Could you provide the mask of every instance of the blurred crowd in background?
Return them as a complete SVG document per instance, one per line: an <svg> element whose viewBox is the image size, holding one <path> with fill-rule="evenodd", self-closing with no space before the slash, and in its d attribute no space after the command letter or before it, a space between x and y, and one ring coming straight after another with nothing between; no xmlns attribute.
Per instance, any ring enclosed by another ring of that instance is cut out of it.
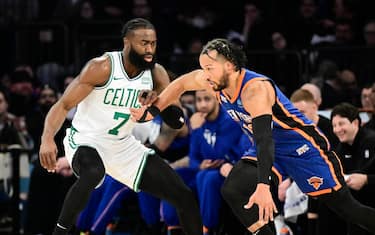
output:
<svg viewBox="0 0 375 235"><path fill-rule="evenodd" d="M3 56L0 65L0 145L2 149L13 144L18 144L30 151L21 165L21 200L24 205L22 228L26 234L47 234L56 219L66 191L74 180L72 173L64 160L64 151L60 145L61 171L56 174L46 173L38 161L40 138L46 113L88 60L101 55L106 51L122 50L121 30L123 23L132 18L139 17L148 19L155 25L158 37L157 59L170 73L171 79L195 68L199 68L198 55L206 42L215 37L226 38L244 47L249 61L248 68L264 74L274 79L289 98L303 85L309 83L317 92L311 91L313 98L313 110L330 110L344 102L351 104L366 114L367 128L375 130L372 112L375 106L375 2L371 0L263 0L226 2L209 0L176 1L163 0L0 0L0 46ZM11 223L8 212L9 196L11 190L9 174L2 174L0 181L1 226ZM182 101L190 117L194 117L197 107L194 94L187 94ZM177 155L189 155L189 141ZM338 131L332 135L335 143L347 143L336 136ZM66 122L67 127L74 114L73 109ZM375 173L372 166L367 169L366 174ZM140 211L128 205L126 211ZM55 137L61 142L64 131ZM297 101L309 99L302 95ZM160 122L156 127L160 132L162 126ZM155 136L148 142L154 144ZM294 231L301 231L301 225ZM191 122L197 122L196 116ZM217 234L223 231L216 229Z"/></svg>

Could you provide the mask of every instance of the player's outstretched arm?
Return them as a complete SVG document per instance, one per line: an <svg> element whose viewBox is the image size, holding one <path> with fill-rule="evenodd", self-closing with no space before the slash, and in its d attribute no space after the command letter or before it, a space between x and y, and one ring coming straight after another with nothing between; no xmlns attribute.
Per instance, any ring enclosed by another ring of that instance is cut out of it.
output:
<svg viewBox="0 0 375 235"><path fill-rule="evenodd" d="M204 75L203 70L195 70L191 72L183 75L179 77L169 84L161 93L155 100L157 100L151 104L148 104L148 101L144 100L139 100L146 105L138 109L132 108L130 109L133 121L148 121L152 119L162 111L172 104L177 102L180 97L185 91L192 90L198 90L205 89L209 88L205 79L204 80ZM143 98L147 99L147 94ZM142 99L142 97L139 98Z"/></svg>
<svg viewBox="0 0 375 235"><path fill-rule="evenodd" d="M157 107L161 110L163 110L172 103L179 99L182 94L186 91L200 90L209 88L208 84L204 76L204 71L199 69L182 75L170 83L162 92L158 97L158 99L152 104Z"/></svg>
<svg viewBox="0 0 375 235"><path fill-rule="evenodd" d="M271 125L272 119L272 107L275 101L275 92L270 82L261 80L262 81L255 81L249 84L244 90L241 96L244 107L252 116L252 127L254 139L257 147L258 171L258 185L255 192L250 196L249 201L245 206L245 208L251 208L255 202L259 208L259 220L267 223L269 220L273 220L273 213L278 211L272 197L269 186L270 182L269 178L274 159L274 141L273 141Z"/></svg>
<svg viewBox="0 0 375 235"><path fill-rule="evenodd" d="M54 171L56 166L57 147L54 141L54 136L61 127L69 110L77 105L82 100L93 90L95 86L105 84L110 75L110 71L111 71L109 58L106 56L96 58L88 62L81 72L67 88L62 96L51 108L46 117L43 132L41 138L41 145L39 154L41 165L49 171Z"/></svg>

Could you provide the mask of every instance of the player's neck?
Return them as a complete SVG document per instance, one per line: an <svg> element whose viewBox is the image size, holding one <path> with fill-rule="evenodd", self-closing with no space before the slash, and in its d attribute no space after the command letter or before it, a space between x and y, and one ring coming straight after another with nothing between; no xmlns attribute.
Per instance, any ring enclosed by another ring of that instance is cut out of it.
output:
<svg viewBox="0 0 375 235"><path fill-rule="evenodd" d="M228 98L232 98L235 94L239 85L238 83L240 82L241 70L233 72L230 76L229 74L229 81L228 87L224 89L225 93L230 97Z"/></svg>

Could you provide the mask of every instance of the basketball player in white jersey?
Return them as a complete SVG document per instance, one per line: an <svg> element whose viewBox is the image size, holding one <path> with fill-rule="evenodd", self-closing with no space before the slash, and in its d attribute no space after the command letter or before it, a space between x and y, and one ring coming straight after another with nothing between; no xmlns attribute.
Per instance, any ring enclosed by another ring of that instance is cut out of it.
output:
<svg viewBox="0 0 375 235"><path fill-rule="evenodd" d="M78 214L84 207L87 202L91 192L100 185L106 173L136 191L141 190L166 200L176 207L179 213L179 217L187 235L196 235L201 234L202 225L198 206L193 194L173 170L150 149L145 147L130 134L135 123L131 120L129 108L139 107L138 96L141 90L154 90L159 93L169 84L169 78L165 69L154 61L157 40L155 28L150 22L144 19L137 18L129 21L124 26L122 32L124 47L123 51L105 53L103 56L90 60L77 77L69 86L61 98L51 109L46 118L40 146L40 159L42 166L53 173L56 166L56 145L54 141L54 136L61 126L69 110L77 105L77 111L72 122L72 127L68 129L64 141L66 155L74 172L78 178L75 184L71 188L67 195L53 235L67 234L74 223Z"/></svg>

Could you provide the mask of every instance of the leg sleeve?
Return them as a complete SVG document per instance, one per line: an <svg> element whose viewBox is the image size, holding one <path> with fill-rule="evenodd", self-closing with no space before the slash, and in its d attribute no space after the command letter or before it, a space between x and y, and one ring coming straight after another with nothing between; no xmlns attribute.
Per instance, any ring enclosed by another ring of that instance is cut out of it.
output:
<svg viewBox="0 0 375 235"><path fill-rule="evenodd" d="M148 157L142 176L140 183L140 189L145 192L149 193L163 200L165 200L175 207L177 211L179 219L184 230L187 235L196 235L202 233L202 223L200 214L198 204L193 193L184 183L175 171L157 155L152 155Z"/></svg>

